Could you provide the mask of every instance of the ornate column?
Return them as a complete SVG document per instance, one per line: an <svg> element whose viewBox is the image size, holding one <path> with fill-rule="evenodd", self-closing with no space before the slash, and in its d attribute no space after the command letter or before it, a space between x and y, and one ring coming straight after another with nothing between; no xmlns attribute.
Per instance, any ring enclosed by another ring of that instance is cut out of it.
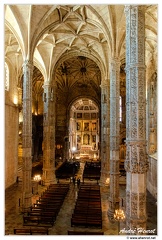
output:
<svg viewBox="0 0 162 240"><path fill-rule="evenodd" d="M154 73L151 78L149 86L148 102L149 112L148 120L149 130L149 137L148 141L149 147L148 152L149 150L149 154L152 154L156 152L157 150L157 119L156 121L157 111L156 103L157 95L157 75L158 74Z"/></svg>
<svg viewBox="0 0 162 240"><path fill-rule="evenodd" d="M55 87L51 86L49 82L45 82L44 87L43 99L44 103L44 110L43 129L43 174L42 178L44 186L45 185L49 185L55 183L56 183L55 168L55 105L54 88Z"/></svg>
<svg viewBox="0 0 162 240"><path fill-rule="evenodd" d="M101 172L100 185L110 184L109 183L109 173L110 155L110 141L109 137L110 127L109 113L110 109L109 94L109 79L108 79L101 83Z"/></svg>
<svg viewBox="0 0 162 240"><path fill-rule="evenodd" d="M67 159L68 161L69 157L69 137L67 134L64 138L64 158L62 159L66 160Z"/></svg>
<svg viewBox="0 0 162 240"><path fill-rule="evenodd" d="M126 21L126 152L125 169L127 173L126 184L126 225L127 229L135 230L136 234L138 234L137 228L146 229L146 173L148 169L148 166L146 150L146 90L145 67L145 15L144 6L129 5L125 7Z"/></svg>
<svg viewBox="0 0 162 240"><path fill-rule="evenodd" d="M19 114L19 133L22 133L23 121L23 111L22 107L23 101L23 93L22 88L23 88L19 83L18 88L18 98ZM21 136L19 135L18 151L18 161L19 165L21 161L22 164L22 151L23 153L22 146L22 134Z"/></svg>
<svg viewBox="0 0 162 240"><path fill-rule="evenodd" d="M28 211L32 204L31 198L32 196L32 184L31 180L32 162L32 84L33 66L32 62L31 62L27 60L24 62L23 69L23 118L22 139L22 150L23 148L22 158L23 163L22 170L23 171L22 178L22 210L23 212Z"/></svg>
<svg viewBox="0 0 162 240"><path fill-rule="evenodd" d="M110 71L110 192L109 203L108 216L110 220L113 219L114 215L115 209L118 208L119 200L119 83L120 77L119 79L120 67L120 62L115 58L111 60Z"/></svg>
<svg viewBox="0 0 162 240"><path fill-rule="evenodd" d="M74 137L74 133L73 118L73 113L72 111L70 115L69 126L69 157L72 159L73 156L72 149L74 145L73 146Z"/></svg>

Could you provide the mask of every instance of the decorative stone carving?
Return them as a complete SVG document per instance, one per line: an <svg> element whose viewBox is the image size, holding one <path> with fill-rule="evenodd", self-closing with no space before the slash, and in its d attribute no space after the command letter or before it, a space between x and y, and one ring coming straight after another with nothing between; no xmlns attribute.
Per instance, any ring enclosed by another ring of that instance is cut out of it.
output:
<svg viewBox="0 0 162 240"><path fill-rule="evenodd" d="M131 145L133 144L127 146L126 158L125 163L125 169L127 172L136 173L143 173L147 172L149 166L148 163L148 159L146 153L147 152L143 149L146 147L146 144L141 144L141 145L134 142L134 145Z"/></svg>
<svg viewBox="0 0 162 240"><path fill-rule="evenodd" d="M44 158L43 165L43 174L42 179L45 185L48 185L52 183L56 183L56 178L54 169L55 163L55 105L54 90L48 82L43 86L44 88L44 108L43 135L43 160Z"/></svg>
<svg viewBox="0 0 162 240"><path fill-rule="evenodd" d="M148 132L149 137L148 140L148 150L149 154L152 154L156 152L157 148L157 112L157 74L155 71L150 78L148 85L148 108L149 114L148 123L149 127Z"/></svg>
<svg viewBox="0 0 162 240"><path fill-rule="evenodd" d="M109 203L108 216L110 220L112 220L115 210L116 203L119 202L119 83L120 63L118 59L114 58L111 62L110 69L110 194Z"/></svg>
<svg viewBox="0 0 162 240"><path fill-rule="evenodd" d="M33 65L31 61L26 60L24 63L23 68L23 119L22 140L23 156L22 154L23 162L23 177L22 182L23 188L22 200L23 204L22 208L23 211L28 209L32 206L31 199L32 194L31 189L32 191L31 184L31 180L32 160L32 83Z"/></svg>
<svg viewBox="0 0 162 240"><path fill-rule="evenodd" d="M126 129L126 152L125 169L127 172L127 182L126 205L126 224L128 229L136 228L139 226L146 227L146 207L145 196L146 192L143 192L143 189L146 189L146 177L141 177L141 174L145 175L148 169L148 164L146 150L146 101L145 64L145 33L144 29L145 21L145 17L144 6L129 5L125 7L126 19L126 76L127 80L126 93L126 116L127 120Z"/></svg>
<svg viewBox="0 0 162 240"><path fill-rule="evenodd" d="M109 99L109 79L107 79L101 83L101 116L102 114L101 121L101 160L102 158L101 165L101 173L100 184L103 185L101 184L105 185L106 183L106 181L109 177L109 147L110 149L109 143L110 145L109 136L109 129L110 127L109 114L108 114L110 106Z"/></svg>

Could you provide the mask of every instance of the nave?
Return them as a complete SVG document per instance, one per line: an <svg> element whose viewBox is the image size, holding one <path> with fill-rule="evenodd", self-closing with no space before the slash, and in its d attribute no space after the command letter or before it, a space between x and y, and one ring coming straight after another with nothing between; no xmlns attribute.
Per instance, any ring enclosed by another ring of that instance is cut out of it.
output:
<svg viewBox="0 0 162 240"><path fill-rule="evenodd" d="M69 190L66 196L55 221L54 225L48 228L48 235L68 235L68 231L89 232L103 233L105 235L119 235L119 227L124 230L125 226L125 222L120 222L120 226L117 221L110 222L107 215L108 207L109 190L109 186L100 186L101 199L102 215L102 229L97 227L90 227L86 228L82 226L71 226L71 218L74 211L75 206L78 195L79 190L77 184L74 184L68 180L64 179L60 179L59 184L69 184ZM16 183L6 190L5 195L5 235L14 235L14 228L28 228L27 226L23 226L23 215L19 206L19 199L21 192L21 182ZM147 229L156 229L157 225L157 210L156 201L148 191L147 193L147 213L148 217L147 224ZM38 194L33 194L32 199L32 204L36 203L36 201L47 188L47 186L38 185ZM123 199L123 210L125 210L125 192L126 184L120 184L120 198ZM86 179L84 182L85 185L90 184L96 186L98 185L96 180L90 180ZM79 177L83 170L83 165L78 173ZM83 184L82 179L81 180L81 184ZM157 232L154 233L157 234Z"/></svg>

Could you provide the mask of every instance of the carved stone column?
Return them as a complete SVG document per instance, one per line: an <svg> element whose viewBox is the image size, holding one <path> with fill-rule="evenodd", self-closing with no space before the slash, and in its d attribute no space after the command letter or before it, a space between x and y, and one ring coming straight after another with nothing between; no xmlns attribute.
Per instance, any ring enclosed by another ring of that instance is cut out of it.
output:
<svg viewBox="0 0 162 240"><path fill-rule="evenodd" d="M146 90L145 67L145 15L144 6L130 5L125 7L126 21L126 152L125 169L127 173L126 186L126 225L127 229L135 230L135 234L139 234L137 230L139 228L146 229L146 173L148 169L148 166L146 150Z"/></svg>
<svg viewBox="0 0 162 240"><path fill-rule="evenodd" d="M64 138L64 158L63 159L65 160L69 159L69 137L67 134ZM68 127L67 128L68 130Z"/></svg>
<svg viewBox="0 0 162 240"><path fill-rule="evenodd" d="M157 107L156 103L157 95L157 75L158 74L154 73L151 78L150 85L149 83L148 100L149 114L148 118L149 132L149 137L148 141L149 149L148 148L149 154L152 154L156 152L157 150L157 122L156 118L157 114Z"/></svg>
<svg viewBox="0 0 162 240"><path fill-rule="evenodd" d="M42 178L44 186L45 185L49 185L55 183L56 183L55 168L55 104L54 89L48 82L44 84L44 91L43 95L44 105L44 109L43 128L43 174Z"/></svg>
<svg viewBox="0 0 162 240"><path fill-rule="evenodd" d="M110 159L110 141L109 137L110 133L110 126L109 113L110 109L109 92L109 79L105 80L107 81L102 82L101 87L101 172L100 185L110 184L109 183L109 169Z"/></svg>
<svg viewBox="0 0 162 240"><path fill-rule="evenodd" d="M120 70L120 62L115 58L111 60L110 71L110 191L109 204L108 215L109 219L113 219L114 214L115 210L118 206L119 202L119 126L119 84L120 80L119 76Z"/></svg>
<svg viewBox="0 0 162 240"><path fill-rule="evenodd" d="M32 204L31 198L32 196L32 184L31 180L32 162L32 84L33 66L32 62L28 61L25 61L23 67L23 118L22 139L22 146L23 152L22 157L23 165L22 169L23 173L22 182L22 210L23 212L29 210Z"/></svg>

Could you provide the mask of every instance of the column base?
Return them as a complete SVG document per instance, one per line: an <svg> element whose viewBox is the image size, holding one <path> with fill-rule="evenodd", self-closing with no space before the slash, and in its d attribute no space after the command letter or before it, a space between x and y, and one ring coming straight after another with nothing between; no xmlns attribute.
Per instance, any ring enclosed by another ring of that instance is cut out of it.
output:
<svg viewBox="0 0 162 240"><path fill-rule="evenodd" d="M42 184L45 186L49 186L51 184L56 184L57 182L56 178L52 180L50 180L46 179L42 181Z"/></svg>
<svg viewBox="0 0 162 240"><path fill-rule="evenodd" d="M110 175L106 173L102 173L101 171L101 175L99 185L102 186L109 186L110 184Z"/></svg>
<svg viewBox="0 0 162 240"><path fill-rule="evenodd" d="M22 199L21 212L23 213L27 212L31 209L32 203L32 198L33 194L32 193L28 193L24 192L22 194Z"/></svg>
<svg viewBox="0 0 162 240"><path fill-rule="evenodd" d="M23 207L22 205L21 212L22 214L23 212L23 214L31 211L32 203L31 206L27 207Z"/></svg>
<svg viewBox="0 0 162 240"><path fill-rule="evenodd" d="M52 167L50 168L43 168L42 183L42 185L48 186L48 185L57 183L56 174L55 176L55 171Z"/></svg>
<svg viewBox="0 0 162 240"><path fill-rule="evenodd" d="M109 220L114 222L115 220L114 221L114 216L115 210L119 208L119 201L115 200L117 201L113 201L110 197L109 199L109 203L108 216Z"/></svg>
<svg viewBox="0 0 162 240"><path fill-rule="evenodd" d="M126 229L128 229L131 231L127 234L141 235L145 235L146 233L146 221L147 221L145 217L144 217L140 219L138 219L130 218L132 219L126 218L127 219L126 224Z"/></svg>
<svg viewBox="0 0 162 240"><path fill-rule="evenodd" d="M108 209L107 216L108 214L108 218L110 222L114 222L115 220L114 221L114 216L115 210L111 209Z"/></svg>

